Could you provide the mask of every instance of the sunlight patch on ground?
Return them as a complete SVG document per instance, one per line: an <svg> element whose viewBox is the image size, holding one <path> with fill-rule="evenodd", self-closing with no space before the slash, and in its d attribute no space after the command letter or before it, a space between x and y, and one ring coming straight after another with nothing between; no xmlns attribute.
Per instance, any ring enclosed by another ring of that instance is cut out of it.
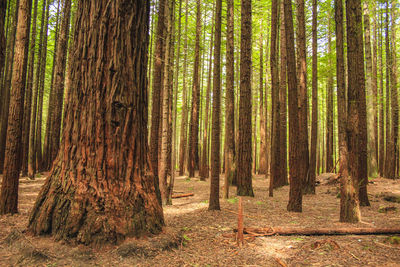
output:
<svg viewBox="0 0 400 267"><path fill-rule="evenodd" d="M203 209L208 207L208 203L189 203L189 204L182 206L183 205L173 206L163 206L164 214L174 215L178 215L196 211L197 210Z"/></svg>

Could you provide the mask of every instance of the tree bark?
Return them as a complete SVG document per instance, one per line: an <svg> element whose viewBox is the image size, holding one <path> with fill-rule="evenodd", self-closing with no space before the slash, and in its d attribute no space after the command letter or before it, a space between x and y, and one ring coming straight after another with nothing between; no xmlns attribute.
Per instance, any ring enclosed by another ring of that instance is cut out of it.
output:
<svg viewBox="0 0 400 267"><path fill-rule="evenodd" d="M191 116L190 122L189 141L189 152L188 165L189 177L194 177L195 175L196 166L198 165L198 156L199 122L200 96L200 83L199 79L200 57L200 45L201 23L201 2L202 1L198 0L196 10L196 29L195 52L195 57L193 71L192 97Z"/></svg>
<svg viewBox="0 0 400 267"><path fill-rule="evenodd" d="M289 202L287 207L287 211L302 212L302 197L303 175L301 163L304 160L298 143L300 138L300 127L298 111L299 97L296 69L296 63L294 39L294 33L292 13L292 6L290 0L284 0L284 12L287 58L287 72L288 90L289 94L288 98L289 102L289 158L290 180Z"/></svg>
<svg viewBox="0 0 400 267"><path fill-rule="evenodd" d="M74 55L71 63L71 84L68 97L62 143L55 164L38 197L31 214L28 229L35 234L52 234L57 239L73 239L82 244L117 243L128 237L160 232L164 223L162 209L157 200L148 154L147 135L147 77L149 17L150 3L141 1L107 0L78 1L73 45L71 50ZM95 18L99 18L101 25Z"/></svg>
<svg viewBox="0 0 400 267"><path fill-rule="evenodd" d="M1 190L0 201L0 215L7 214L14 214L18 212L18 192L19 178L21 167L22 137L23 117L27 67L29 44L31 10L32 0L22 0L19 2L18 15L18 20L16 32L15 47L15 53L12 80L12 89L10 99L10 105L7 132L6 149L4 165L4 173Z"/></svg>
<svg viewBox="0 0 400 267"><path fill-rule="evenodd" d="M222 5L222 0L216 0L215 27L214 56L213 81L213 106L212 121L211 144L211 170L210 189L209 210L220 210L219 195L219 189L220 157L220 133L221 125L220 121L221 109L221 27Z"/></svg>
<svg viewBox="0 0 400 267"><path fill-rule="evenodd" d="M229 185L232 184L235 174L235 104L234 82L235 80L234 67L235 63L234 54L234 0L227 0L227 30L226 53L226 97L225 104L226 108L225 119L225 170L224 193L224 198L229 198Z"/></svg>
<svg viewBox="0 0 400 267"><path fill-rule="evenodd" d="M237 178L238 182L237 189L237 195L242 196L254 196L252 185L252 105L251 100L252 92L251 88L252 66L252 4L252 0L241 0L241 27L240 50L240 92L239 125L239 138L238 147L237 170Z"/></svg>
<svg viewBox="0 0 400 267"><path fill-rule="evenodd" d="M266 167L267 165L267 161L266 156L267 158L266 141L266 126L265 128L266 122L265 106L264 87L264 37L262 32L262 28L263 24L261 22L261 27L260 32L261 30L260 43L260 71L259 76L259 97L260 105L259 103L260 123L260 137L259 156L259 160L258 173L266 175L267 171Z"/></svg>
<svg viewBox="0 0 400 267"><path fill-rule="evenodd" d="M357 187L358 187L356 176L350 176L349 169L349 163L347 127L348 123L347 118L348 116L346 98L346 90L344 58L344 40L343 17L343 7L342 0L335 0L336 50L337 92L338 127L339 151L339 157L340 165L339 172L341 185L340 204L340 221L343 222L357 223L360 219L360 215L358 195Z"/></svg>
<svg viewBox="0 0 400 267"><path fill-rule="evenodd" d="M310 159L310 170L304 193L315 194L316 173L317 153L318 129L318 47L317 30L318 4L317 0L313 0L312 3L312 115L311 136Z"/></svg>
<svg viewBox="0 0 400 267"><path fill-rule="evenodd" d="M329 71L327 79L326 108L326 167L326 172L333 172L334 162L333 158L334 150L334 141L333 134L334 128L333 123L334 125L333 102L333 75L332 71ZM330 16L330 12L328 12L328 52L327 50L328 58L328 62L329 70L333 69L332 68L331 51L331 36L330 23L331 19Z"/></svg>
<svg viewBox="0 0 400 267"><path fill-rule="evenodd" d="M383 12L381 12L380 17L380 45L379 44L380 50L379 62L380 68L380 84L379 95L380 99L379 104L379 154L378 158L379 166L379 174L382 178L384 176L385 152L385 127L384 104L384 76L383 53Z"/></svg>
<svg viewBox="0 0 400 267"><path fill-rule="evenodd" d="M364 69L359 67L364 65L363 47L362 24L362 17L361 2L356 0L347 0L346 5L347 40L348 48L347 58L348 66L348 115L347 128L349 175L357 181L359 193L360 205L365 206L369 205L367 191L368 178L367 173L367 139L366 126L367 128L366 113L365 78Z"/></svg>

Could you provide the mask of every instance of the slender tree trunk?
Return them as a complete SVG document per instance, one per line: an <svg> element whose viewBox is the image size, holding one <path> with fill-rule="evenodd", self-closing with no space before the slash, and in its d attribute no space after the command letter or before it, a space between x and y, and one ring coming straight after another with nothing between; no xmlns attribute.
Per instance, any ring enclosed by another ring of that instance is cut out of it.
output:
<svg viewBox="0 0 400 267"><path fill-rule="evenodd" d="M241 27L240 60L240 97L239 120L239 137L238 148L237 171L237 178L238 182L237 191L237 195L242 196L254 196L252 185L252 117L252 102L251 104L252 86L251 82L252 72L252 0L241 0Z"/></svg>
<svg viewBox="0 0 400 267"><path fill-rule="evenodd" d="M214 57L213 80L213 107L211 141L211 172L209 210L220 210L219 197L219 189L220 157L220 139L221 125L220 121L221 109L221 28L222 6L222 0L216 0L215 27Z"/></svg>
<svg viewBox="0 0 400 267"><path fill-rule="evenodd" d="M358 198L357 184L357 180L355 176L350 176L349 174L347 134L346 129L348 124L347 119L346 87L345 82L344 52L343 7L342 0L335 0L335 11L336 33L336 50L337 58L336 62L337 76L337 99L339 140L339 151L340 165L339 172L341 184L340 216L340 222L358 222L360 219L360 214Z"/></svg>
<svg viewBox="0 0 400 267"><path fill-rule="evenodd" d="M1 0L0 3L0 95L1 103L3 100L3 89L2 85L5 61L6 59L6 48L7 42L5 28L6 30L6 22L7 4L7 0ZM0 107L0 119L1 117L1 112L2 112ZM10 3L9 6L9 11L10 9Z"/></svg>
<svg viewBox="0 0 400 267"><path fill-rule="evenodd" d="M382 178L384 175L385 153L385 128L384 103L384 77L383 52L383 12L381 12L380 17L380 45L379 44L380 50L379 62L380 68L380 78L379 101L379 154L378 158L379 162L379 174Z"/></svg>
<svg viewBox="0 0 400 267"><path fill-rule="evenodd" d="M10 98L12 78L13 72L15 49L16 38L17 24L19 13L19 6L20 0L17 0L15 4L15 11L13 19L12 28L9 43L7 39L7 61L5 71L3 87L3 95L4 99L2 105L1 119L0 138L0 173L2 173L4 165L5 157L6 145L6 141L8 129L8 123L10 107Z"/></svg>
<svg viewBox="0 0 400 267"><path fill-rule="evenodd" d="M387 159L388 165L387 174L387 178L396 179L398 176L398 171L397 167L398 159L398 153L399 115L398 111L397 72L397 67L396 40L396 28L397 12L396 1L392 0L391 5L391 49L390 66L389 64L390 72L391 90L390 94L391 94L390 100L391 106L391 134L389 144L390 157Z"/></svg>
<svg viewBox="0 0 400 267"><path fill-rule="evenodd" d="M159 0L158 9L158 19L156 33L156 39L154 57L153 77L152 88L152 104L150 141L150 155L151 165L154 176L154 183L156 187L156 191L158 199L161 205L161 194L159 196L158 173L159 138L161 111L161 94L163 82L163 74L164 64L163 60L165 51L164 50L165 40L164 42L165 28L165 18L164 14L165 6L167 2L166 0Z"/></svg>
<svg viewBox="0 0 400 267"><path fill-rule="evenodd" d="M281 176L280 171L280 136L279 101L279 83L278 60L277 56L278 52L278 29L279 13L278 9L279 1L277 0L273 0L271 8L271 48L270 57L271 79L271 91L272 113L271 146L271 156L270 175L269 196L272 197L273 195L273 189L276 188Z"/></svg>
<svg viewBox="0 0 400 267"><path fill-rule="evenodd" d="M35 139L36 149L36 167L38 171L43 171L42 143L42 126L43 104L44 99L45 77L46 70L47 54L47 50L48 34L47 36L49 21L50 1L47 1L46 14L45 22L44 37L42 45L43 46L42 53L41 57L42 57L41 65L39 69L40 74L39 81L38 104L37 116L36 135Z"/></svg>
<svg viewBox="0 0 400 267"><path fill-rule="evenodd" d="M370 27L369 12L368 3L364 1L364 16L365 48L366 70L366 78L367 100L367 114L368 140L368 173L370 177L375 177L377 173L376 145L376 139L374 127L374 121L376 112L374 102L373 77L373 68L372 59L370 31Z"/></svg>
<svg viewBox="0 0 400 267"><path fill-rule="evenodd" d="M234 0L227 0L227 31L226 54L226 96L225 105L226 109L225 118L225 170L224 193L224 198L229 198L229 185L232 184L235 174L235 104L234 83L235 79L234 68L235 63L234 54Z"/></svg>
<svg viewBox="0 0 400 267"><path fill-rule="evenodd" d="M188 38L187 34L188 22L188 0L186 0L185 5L185 29L184 52L183 75L182 80L183 78L182 92L183 90L183 104L181 116L180 142L179 161L179 175L184 175L185 169L186 150L187 144L187 123L188 111L187 91L186 79L187 71L187 62Z"/></svg>
<svg viewBox="0 0 400 267"><path fill-rule="evenodd" d="M259 98L260 102L259 106L260 120L260 137L259 156L259 160L258 173L266 175L266 167L267 163L266 160L267 155L266 146L266 126L265 128L266 121L265 108L264 85L264 53L263 55L264 49L264 39L262 31L262 25L261 23L260 50L260 56L259 91Z"/></svg>
<svg viewBox="0 0 400 267"><path fill-rule="evenodd" d="M78 242L85 244L109 242L116 243L127 237L160 232L164 223L162 209L158 203L148 158L147 133L147 67L149 18L150 2L135 1L128 4L124 1L78 1L73 47L74 59L87 58L88 62L84 64L78 59L71 62L71 82L66 109L65 125L61 147L52 171L36 201L29 220L29 230L35 234L52 234L58 239L74 239ZM97 17L102 21L101 25L93 17ZM111 32L114 38L107 38ZM89 36L93 37L89 43Z"/></svg>
<svg viewBox="0 0 400 267"><path fill-rule="evenodd" d="M23 149L22 154L22 176L28 176L28 167L29 145L29 135L31 124L30 120L30 116L32 108L32 94L34 71L35 58L36 36L36 24L37 18L38 0L35 0L34 2L32 22L31 40L30 43L30 51L28 65L29 63L28 70L27 83L24 108L23 126L22 139L23 144L22 145Z"/></svg>
<svg viewBox="0 0 400 267"><path fill-rule="evenodd" d="M284 10L285 30L287 53L287 71L289 110L289 158L290 180L289 202L287 207L287 211L302 212L302 202L303 170L301 165L304 160L298 143L300 138L300 127L298 111L299 97L296 69L296 62L294 40L294 31L292 13L292 6L290 0L284 0Z"/></svg>
<svg viewBox="0 0 400 267"><path fill-rule="evenodd" d="M333 124L334 117L333 110L333 73L329 71L327 79L326 115L327 116L326 123L326 172L332 172L334 165L333 159L334 149L333 151L334 144L333 133L334 129ZM330 69L333 64L331 58L331 42L330 17L329 13L328 24L328 64Z"/></svg>
<svg viewBox="0 0 400 267"><path fill-rule="evenodd" d="M19 10L15 44L15 53L12 80L12 86L13 90L11 92L6 145L6 151L4 165L4 173L1 190L0 201L0 215L7 214L14 214L18 212L18 196L19 176L21 168L22 137L24 102L29 45L31 9L32 0L21 0L19 3Z"/></svg>
<svg viewBox="0 0 400 267"><path fill-rule="evenodd" d="M312 3L312 67L312 115L311 136L310 159L310 170L304 193L315 194L316 172L317 155L318 123L318 47L317 30L318 4L317 0L313 0ZM344 74L344 69L342 74Z"/></svg>
<svg viewBox="0 0 400 267"><path fill-rule="evenodd" d="M389 26L389 1L387 0L386 3L386 19L385 32L386 66L386 84L385 107L385 144L386 150L385 148L385 153L384 174L383 172L384 177L388 177L388 173L390 161L390 154L391 146L390 142L391 138L390 115L390 104L391 100L390 95L390 76L391 68L392 60L391 62L390 44L390 40L389 35L390 37Z"/></svg>
<svg viewBox="0 0 400 267"><path fill-rule="evenodd" d="M364 68L359 68L364 65L363 47L362 24L362 15L361 2L356 0L347 0L346 5L348 55L347 53L348 71L348 120L347 129L349 173L352 179L357 179L359 193L360 205L365 206L369 205L367 191L368 178L367 167L367 135L366 128L367 124L366 117L365 75L364 74Z"/></svg>
<svg viewBox="0 0 400 267"><path fill-rule="evenodd" d="M377 63L378 59L378 48L377 46L378 38L376 6L373 13L373 40L372 73L372 94L374 111L373 118L373 128L375 139L375 159L376 161L375 178L378 174L378 158L379 154L378 137L378 99L377 101L378 95L378 67Z"/></svg>
<svg viewBox="0 0 400 267"><path fill-rule="evenodd" d="M199 172L200 178L203 182L209 176L208 155L208 144L207 146L208 140L209 111L210 99L211 83L212 63L213 42L214 34L214 28L212 28L211 35L210 50L209 61L209 65L208 70L209 70L207 82L207 90L205 98L206 98L205 118L204 122L203 135L203 143L202 158L201 163L202 165ZM214 21L214 10L213 12L213 16L212 21Z"/></svg>
<svg viewBox="0 0 400 267"><path fill-rule="evenodd" d="M190 123L189 140L189 155L188 165L189 177L194 177L195 175L196 166L198 165L198 156L199 122L200 94L199 67L200 69L200 45L201 23L201 2L202 1L198 0L196 10L196 29L195 52L195 58L193 70L192 98L191 115Z"/></svg>
<svg viewBox="0 0 400 267"><path fill-rule="evenodd" d="M280 14L281 14L280 37L280 57L281 55L279 90L279 116L280 124L279 122L280 131L279 135L280 147L280 156L279 160L280 176L279 180L275 186L281 186L288 185L287 155L287 77L286 79L287 72L286 59L287 61L286 44L285 34L284 13L284 8L282 0Z"/></svg>
<svg viewBox="0 0 400 267"><path fill-rule="evenodd" d="M258 112L258 97L260 97L256 95L256 91L257 91L253 86L252 93L252 105L254 116L253 114L254 120L253 126L254 125L252 132L253 130L253 145L254 143L253 150L253 162L252 173L256 174L257 168L257 140L257 134L258 130L257 126ZM252 83L253 85L253 80Z"/></svg>
<svg viewBox="0 0 400 267"><path fill-rule="evenodd" d="M303 189L305 183L308 179L309 173L309 156L308 133L308 105L307 82L307 61L306 38L305 13L305 0L297 0L297 30L298 60L297 65L299 78L298 81L298 86L299 118L299 137L298 141L299 151L302 160L298 160L299 168L299 176L303 184ZM290 75L289 71L287 75Z"/></svg>

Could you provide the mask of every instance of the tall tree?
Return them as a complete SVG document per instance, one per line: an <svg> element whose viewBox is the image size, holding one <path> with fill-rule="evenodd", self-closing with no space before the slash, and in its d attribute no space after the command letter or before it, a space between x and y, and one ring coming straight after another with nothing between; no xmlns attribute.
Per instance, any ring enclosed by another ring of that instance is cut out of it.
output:
<svg viewBox="0 0 400 267"><path fill-rule="evenodd" d="M290 183L289 202L287 207L287 211L302 212L302 196L303 176L301 163L304 159L299 148L298 141L300 137L300 127L298 111L299 101L299 97L296 69L296 63L294 39L294 32L292 10L291 0L284 0L284 11L285 29L287 58L287 73L288 91L289 119L289 157Z"/></svg>
<svg viewBox="0 0 400 267"><path fill-rule="evenodd" d="M333 136L334 126L333 95L333 73L329 70L326 84L327 88L326 96L326 172L332 172L334 165L333 159L334 149L334 140ZM327 44L328 48L327 50L328 56L328 64L330 70L333 63L332 65L331 54L332 47L331 44L331 31L330 22L331 20L329 11L328 20L328 40Z"/></svg>
<svg viewBox="0 0 400 267"><path fill-rule="evenodd" d="M389 20L389 1L387 0L386 3L385 39L386 66L386 78L385 113L385 144L386 150L385 148L384 170L383 174L386 178L388 175L390 160L390 149L391 151L390 142L391 138L390 115L390 76L391 68L392 60L391 62L390 43Z"/></svg>
<svg viewBox="0 0 400 267"><path fill-rule="evenodd" d="M317 32L318 4L317 0L313 0L312 3L312 112L311 135L310 160L310 170L308 178L306 185L304 189L305 193L315 194L316 171L317 153L318 126L318 53L318 43Z"/></svg>
<svg viewBox="0 0 400 267"><path fill-rule="evenodd" d="M55 64L55 68L54 89L54 109L52 113L50 137L49 152L49 163L53 162L57 155L59 149L60 137L62 114L63 101L65 76L67 53L70 22L71 4L71 0L65 0L64 2L63 17L61 25L61 29L57 45L57 54Z"/></svg>
<svg viewBox="0 0 400 267"><path fill-rule="evenodd" d="M35 234L51 234L60 239L74 238L79 242L85 244L107 242L115 243L129 236L136 236L148 233L159 233L164 223L162 209L157 200L154 184L148 160L147 129L147 77L149 17L150 2L117 0L110 2L106 0L77 2L76 24L72 51L74 55L71 70L71 86L68 92L63 140L56 163L36 201L29 220L29 230ZM99 24L93 17L98 17L103 23ZM88 62L82 63L81 58L86 58ZM107 38L111 33L114 38Z"/></svg>
<svg viewBox="0 0 400 267"><path fill-rule="evenodd" d="M356 177L359 188L359 193L360 205L365 206L369 205L367 190L368 179L367 170L367 134L366 129L367 125L366 112L365 77L364 72L364 68L360 68L364 63L363 45L362 22L362 15L361 2L356 0L346 0L346 13L347 37L348 51L347 55L348 69L348 124L347 129L349 173L351 177Z"/></svg>
<svg viewBox="0 0 400 267"><path fill-rule="evenodd" d="M18 194L19 176L21 168L22 134L24 103L26 80L27 66L29 46L30 24L32 0L21 0L19 3L19 10L15 44L15 52L12 82L12 88L10 100L10 108L8 122L5 159L4 164L4 173L1 190L0 201L0 215L9 213L14 214L18 212Z"/></svg>
<svg viewBox="0 0 400 267"><path fill-rule="evenodd" d="M222 0L216 0L215 27L214 56L213 81L213 113L212 117L211 152L211 168L210 191L209 210L220 210L219 199L219 189L220 157L220 131L221 127L220 123L221 107L221 37L221 27L222 5Z"/></svg>
<svg viewBox="0 0 400 267"><path fill-rule="evenodd" d="M180 141L179 156L179 176L184 174L186 154L187 140L187 118L188 114L187 93L186 77L187 71L187 65L188 43L188 0L186 0L185 5L185 27L184 31L185 36L184 41L184 54L183 71L183 75L182 79L183 81L182 88L183 100L181 118Z"/></svg>
<svg viewBox="0 0 400 267"><path fill-rule="evenodd" d="M376 144L376 139L374 127L376 110L376 106L374 102L373 77L372 50L371 52L371 35L368 3L364 1L364 15L364 29L365 37L364 35L365 45L366 73L366 79L367 101L367 112L368 142L368 172L369 176L376 176L377 172Z"/></svg>
<svg viewBox="0 0 400 267"><path fill-rule="evenodd" d="M398 163L399 155L398 145L399 123L399 117L397 79L397 67L396 40L396 27L397 13L396 0L391 0L391 39L390 48L391 52L389 69L390 67L390 94L391 116L391 132L388 150L389 150L389 157L385 160L388 162L387 173L387 178L396 179L398 176Z"/></svg>
<svg viewBox="0 0 400 267"><path fill-rule="evenodd" d="M189 142L188 168L189 173L189 177L194 177L198 159L198 152L199 126L200 92L199 70L200 66L200 45L201 23L201 2L202 1L198 0L196 10L196 29L195 52L195 57L193 70L192 93L191 117L190 121Z"/></svg>
<svg viewBox="0 0 400 267"><path fill-rule="evenodd" d="M336 49L337 89L338 127L339 151L340 168L339 172L341 184L340 217L340 222L358 222L360 219L360 214L358 196L358 181L356 176L349 175L349 162L347 128L349 124L347 120L348 115L347 111L345 78L344 51L344 38L343 15L343 0L335 0Z"/></svg>
<svg viewBox="0 0 400 267"><path fill-rule="evenodd" d="M156 39L154 57L153 75L152 88L152 108L151 119L150 142L150 157L152 170L154 174L154 181L156 188L156 192L158 195L158 171L159 139L161 111L161 94L163 82L163 72L164 64L163 60L165 51L164 50L165 42L164 38L165 32L165 18L164 14L165 6L167 2L166 0L160 0L158 3L158 17L156 33ZM158 198L161 204L161 197L159 194Z"/></svg>
<svg viewBox="0 0 400 267"><path fill-rule="evenodd" d="M3 75L4 67L6 56L6 44L5 25L5 21L7 10L7 0L0 0L0 85ZM4 88L0 88L0 94L1 100L3 100L2 95L3 91L2 89Z"/></svg>
<svg viewBox="0 0 400 267"><path fill-rule="evenodd" d="M297 0L297 33L296 37L298 49L298 60L297 64L298 82L299 123L299 132L298 147L300 155L302 160L298 161L299 167L299 174L301 178L303 183L303 187L309 173L309 156L308 133L308 105L307 82L307 60L306 37L305 12L305 0ZM289 70L287 75L290 75Z"/></svg>
<svg viewBox="0 0 400 267"><path fill-rule="evenodd" d="M238 146L237 169L237 178L238 182L237 189L237 194L240 196L254 196L252 185L252 113L252 105L251 101L252 91L251 79L252 73L252 0L241 0L241 28L240 51L240 97L239 120L239 139Z"/></svg>
<svg viewBox="0 0 400 267"><path fill-rule="evenodd" d="M266 126L265 128L266 122L265 108L264 87L264 37L262 31L263 31L262 27L263 25L261 22L260 49L260 61L259 84L259 97L260 105L259 103L260 123L260 138L259 155L259 159L258 174L266 174L267 157L266 142Z"/></svg>
<svg viewBox="0 0 400 267"><path fill-rule="evenodd" d="M384 113L384 103L383 99L384 91L384 77L383 70L384 70L383 57L383 12L380 12L380 21L379 48L380 46L379 53L380 80L379 97L379 153L378 157L379 169L379 174L382 178L384 175L385 153L385 127L384 123L385 118Z"/></svg>
<svg viewBox="0 0 400 267"><path fill-rule="evenodd" d="M229 186L232 182L235 174L235 108L235 100L234 83L235 79L234 68L235 63L234 54L234 0L227 0L227 30L226 53L226 98L225 105L226 109L225 118L225 169L224 195L224 199L229 197Z"/></svg>
<svg viewBox="0 0 400 267"><path fill-rule="evenodd" d="M278 10L279 0L273 0L271 7L271 48L270 57L271 79L271 86L272 116L271 145L271 154L270 175L269 196L273 196L273 189L277 187L276 185L280 178L281 177L279 163L280 165L280 142L279 144L280 136L280 119L278 118L279 114L279 101L278 97L279 91L279 81L278 60L277 56L278 52L278 27L279 15Z"/></svg>
<svg viewBox="0 0 400 267"><path fill-rule="evenodd" d="M30 47L30 51L28 63L27 85L26 90L24 109L23 128L22 139L23 145L22 143L23 148L22 153L22 175L25 176L28 174L28 166L29 144L29 134L31 125L30 116L32 108L32 94L34 71L35 58L36 36L36 27L38 3L38 0L35 0L33 10L32 25Z"/></svg>

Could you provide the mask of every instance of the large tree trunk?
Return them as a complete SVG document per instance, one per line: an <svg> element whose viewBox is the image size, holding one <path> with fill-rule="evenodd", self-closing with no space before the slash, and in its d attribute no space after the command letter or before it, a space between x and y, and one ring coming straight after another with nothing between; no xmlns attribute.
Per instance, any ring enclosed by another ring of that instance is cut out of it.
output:
<svg viewBox="0 0 400 267"><path fill-rule="evenodd" d="M238 183L237 188L237 195L242 196L254 196L252 185L252 105L251 100L252 92L251 88L252 64L252 0L242 0L241 4L241 21L240 56L240 92L239 125L239 138L238 147L237 170L237 179Z"/></svg>
<svg viewBox="0 0 400 267"><path fill-rule="evenodd" d="M279 17L278 4L279 6L278 0L273 0L271 8L271 48L270 57L271 79L271 91L272 111L271 148L270 180L269 191L269 196L273 197L273 189L276 188L281 176L280 171L280 133L279 104L280 104L278 96L279 96L279 83L278 60L277 56L278 52L278 25Z"/></svg>
<svg viewBox="0 0 400 267"><path fill-rule="evenodd" d="M355 176L350 176L349 171L347 133L346 131L348 122L347 121L347 114L346 91L345 78L344 55L344 40L343 17L343 7L342 0L335 0L336 44L336 52L337 58L336 62L337 78L337 97L338 123L339 155L340 165L339 172L341 184L340 216L340 222L358 222L360 219L360 215L357 186L357 180Z"/></svg>
<svg viewBox="0 0 400 267"><path fill-rule="evenodd" d="M310 159L310 170L309 174L308 179L305 184L304 193L315 194L316 171L317 155L318 128L318 54L318 49L317 28L318 4L317 0L313 0L312 3L312 113L311 136Z"/></svg>
<svg viewBox="0 0 400 267"><path fill-rule="evenodd" d="M161 96L163 81L163 74L164 62L163 60L165 51L164 50L165 43L164 39L165 35L165 18L164 14L165 6L167 2L166 0L160 0L158 6L158 17L155 49L154 58L153 76L152 87L152 108L151 119L150 142L150 155L151 165L154 175L154 183L156 187L156 192L159 193L158 186L158 172L159 140L159 136L161 120ZM161 196L158 194L158 198L161 204Z"/></svg>
<svg viewBox="0 0 400 267"><path fill-rule="evenodd" d="M61 29L57 45L57 54L55 63L54 92L55 99L54 104L54 109L52 113L50 137L50 145L48 161L50 165L56 157L59 149L62 113L64 90L65 74L67 54L68 42L70 23L71 4L71 0L65 0L64 5L63 17L61 25Z"/></svg>
<svg viewBox="0 0 400 267"><path fill-rule="evenodd" d="M196 10L196 29L195 52L195 57L193 71L192 97L191 116L190 122L189 141L188 169L189 173L189 177L194 177L195 175L196 166L198 165L198 150L199 120L200 98L200 83L199 79L200 57L200 44L201 22L201 2L202 1L198 0Z"/></svg>
<svg viewBox="0 0 400 267"><path fill-rule="evenodd" d="M10 37L7 41L7 61L5 69L4 81L2 91L2 110L0 120L0 126L1 124L0 133L0 173L2 173L5 159L6 143L7 134L8 130L8 122L10 107L11 82L13 71L14 61L17 25L18 18L19 12L19 0L17 0L15 4L15 12L13 18L13 22L11 26L12 27Z"/></svg>
<svg viewBox="0 0 400 267"><path fill-rule="evenodd" d="M29 230L35 234L52 234L58 239L73 239L84 244L108 242L115 243L127 237L159 232L164 223L162 209L158 202L155 190L153 175L149 164L147 138L147 78L149 12L150 2L124 0L78 1L73 45L71 50L74 58L70 70L71 84L67 98L62 144L51 174L47 179L36 201L29 220ZM101 25L93 17L97 17L102 21Z"/></svg>
<svg viewBox="0 0 400 267"><path fill-rule="evenodd" d="M347 56L348 68L348 114L347 129L349 174L353 179L357 179L359 193L360 205L369 205L367 191L368 178L367 173L367 136L366 129L367 125L366 118L366 107L365 84L364 68L359 68L364 65L363 47L362 24L362 17L361 2L356 0L349 0L346 2L347 28L347 36L348 52Z"/></svg>
<svg viewBox="0 0 400 267"><path fill-rule="evenodd" d="M375 107L374 100L373 83L372 85L373 74L372 53L371 48L370 27L369 12L368 3L364 1L364 16L365 48L366 70L366 79L367 101L367 116L368 138L368 176L372 177L376 176L377 172L376 146L376 138L374 128L374 121L376 112Z"/></svg>
<svg viewBox="0 0 400 267"><path fill-rule="evenodd" d="M227 31L226 54L226 97L225 104L226 108L225 123L225 167L224 198L229 198L229 186L232 182L235 175L235 105L234 82L235 77L234 70L235 59L234 58L234 0L227 0Z"/></svg>
<svg viewBox="0 0 400 267"><path fill-rule="evenodd" d="M22 134L24 102L29 45L31 9L32 0L21 0L19 3L18 19L15 43L15 53L12 80L12 86L13 90L11 92L6 145L6 149L4 165L4 173L1 190L0 201L0 215L11 213L14 214L18 212L18 194L19 176L21 168Z"/></svg>
<svg viewBox="0 0 400 267"><path fill-rule="evenodd" d="M221 125L220 121L221 109L221 28L222 6L222 0L216 0L215 27L214 57L213 80L213 106L212 121L211 144L211 170L210 189L209 210L220 210L219 197L219 189L220 157L220 133Z"/></svg>
<svg viewBox="0 0 400 267"><path fill-rule="evenodd" d="M188 23L188 0L186 0L185 7L185 27L184 54L183 71L183 75L182 80L183 78L182 90L183 98L181 118L180 140L179 157L179 175L184 175L185 169L186 152L187 142L187 119L188 115L187 92L186 77L187 71L188 37L187 33Z"/></svg>
<svg viewBox="0 0 400 267"><path fill-rule="evenodd" d="M294 39L294 31L292 13L292 6L290 0L284 0L284 12L287 58L287 71L289 110L289 158L290 180L289 202L287 207L287 211L302 212L302 197L303 177L301 162L305 160L302 156L298 141L300 137L300 127L298 111L299 99L296 69L296 63Z"/></svg>

